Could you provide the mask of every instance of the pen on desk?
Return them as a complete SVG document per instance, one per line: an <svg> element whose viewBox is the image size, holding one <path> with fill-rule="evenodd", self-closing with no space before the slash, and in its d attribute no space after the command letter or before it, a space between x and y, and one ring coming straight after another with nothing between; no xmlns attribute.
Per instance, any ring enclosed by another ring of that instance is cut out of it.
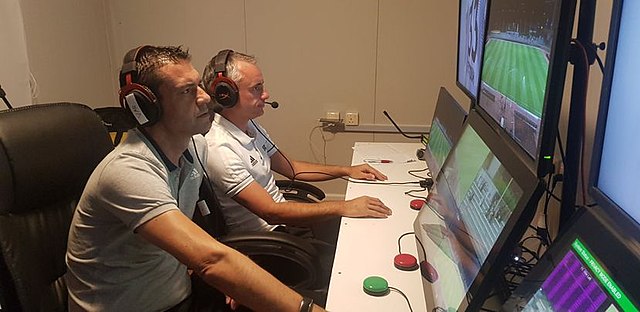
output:
<svg viewBox="0 0 640 312"><path fill-rule="evenodd" d="M393 161L388 159L364 159L364 162L369 163L393 163Z"/></svg>

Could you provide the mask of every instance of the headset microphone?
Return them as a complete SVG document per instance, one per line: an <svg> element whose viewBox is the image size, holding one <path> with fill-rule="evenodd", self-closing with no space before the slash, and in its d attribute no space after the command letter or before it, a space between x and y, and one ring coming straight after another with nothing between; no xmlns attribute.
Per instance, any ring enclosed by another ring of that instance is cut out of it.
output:
<svg viewBox="0 0 640 312"><path fill-rule="evenodd" d="M275 101L271 102L266 102L265 100L265 104L267 104L271 106L271 107L275 109L279 107L279 103Z"/></svg>

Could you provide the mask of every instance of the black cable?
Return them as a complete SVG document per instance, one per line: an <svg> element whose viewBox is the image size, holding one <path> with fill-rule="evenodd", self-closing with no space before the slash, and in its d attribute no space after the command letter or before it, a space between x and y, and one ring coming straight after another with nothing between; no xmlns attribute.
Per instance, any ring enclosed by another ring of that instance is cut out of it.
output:
<svg viewBox="0 0 640 312"><path fill-rule="evenodd" d="M401 135L402 135L407 138L412 139L420 139L423 137L421 136L410 136L404 133L395 122L389 115L386 111L386 110L382 112L391 122Z"/></svg>
<svg viewBox="0 0 640 312"><path fill-rule="evenodd" d="M256 130L271 144L272 148L276 148L276 152L280 153L289 165L292 171L291 173L293 174L292 178L290 178L291 184L289 187L292 185L296 175L297 175L291 161L276 147L275 143L272 142L260 129L254 121L253 119L250 119L250 121L253 125Z"/></svg>
<svg viewBox="0 0 640 312"><path fill-rule="evenodd" d="M204 165L203 165L202 161L199 156L195 142L195 140L192 135L191 139L192 143L193 144L196 158L202 169L206 180L208 185L209 185L211 192L214 192L215 188L214 188Z"/></svg>
<svg viewBox="0 0 640 312"><path fill-rule="evenodd" d="M413 232L409 232L402 234L398 239L397 241L398 245L398 249L400 255L402 253L401 248L401 239L406 236L409 235L416 234Z"/></svg>
<svg viewBox="0 0 640 312"><path fill-rule="evenodd" d="M345 178L341 176L334 175L329 173L316 171L301 171L303 172L299 172L294 175L293 180L297 175L304 174L321 174L329 176L333 178L345 180L345 181L353 183L365 184L388 185L399 185L420 184L420 181L393 182L378 182L362 180L357 180L349 178Z"/></svg>
<svg viewBox="0 0 640 312"><path fill-rule="evenodd" d="M431 178L431 172L428 171L428 168L422 168L424 169L419 169L407 170L408 174L414 177L421 179ZM426 177L422 177L414 173L422 172L426 171L427 171L427 172Z"/></svg>
<svg viewBox="0 0 640 312"><path fill-rule="evenodd" d="M566 166L565 161L565 154L563 145L559 129L558 129L556 138L557 138L561 159L563 165Z"/></svg>
<svg viewBox="0 0 640 312"><path fill-rule="evenodd" d="M597 52L598 52L599 49L604 51L605 47L605 43L601 41L600 45L590 44L587 45L588 48L592 51L602 73L604 73L604 66L602 61L600 57Z"/></svg>
<svg viewBox="0 0 640 312"><path fill-rule="evenodd" d="M410 311L413 312L413 310L409 299L400 289L393 287L389 286L388 288L391 290L393 290L401 294L405 299L408 305Z"/></svg>
<svg viewBox="0 0 640 312"><path fill-rule="evenodd" d="M404 194L414 198L422 199L426 201L428 198L424 196L413 195L412 193L417 192L421 192L426 191L426 188L420 188L422 189L417 189L406 191L405 190Z"/></svg>
<svg viewBox="0 0 640 312"><path fill-rule="evenodd" d="M14 108L12 106L6 97L6 92L2 88L0 84L0 96L8 108L10 109Z"/></svg>

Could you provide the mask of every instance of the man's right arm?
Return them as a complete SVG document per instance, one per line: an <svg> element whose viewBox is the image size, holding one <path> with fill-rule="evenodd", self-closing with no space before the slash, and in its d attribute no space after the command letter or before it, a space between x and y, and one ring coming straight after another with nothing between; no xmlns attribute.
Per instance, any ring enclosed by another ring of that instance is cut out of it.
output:
<svg viewBox="0 0 640 312"><path fill-rule="evenodd" d="M386 218L391 214L391 210L377 198L365 196L346 201L324 201L317 203L302 203L293 201L275 202L269 193L260 185L254 181L232 198L242 205L271 224L305 225L317 221L339 216L352 217Z"/></svg>
<svg viewBox="0 0 640 312"><path fill-rule="evenodd" d="M256 311L287 311L298 312L300 308L301 296L280 282L245 256L215 240L178 210L171 210L158 216L138 227L136 232L153 244L170 253L201 277L207 283L233 298L240 303ZM325 311L316 305L313 311Z"/></svg>

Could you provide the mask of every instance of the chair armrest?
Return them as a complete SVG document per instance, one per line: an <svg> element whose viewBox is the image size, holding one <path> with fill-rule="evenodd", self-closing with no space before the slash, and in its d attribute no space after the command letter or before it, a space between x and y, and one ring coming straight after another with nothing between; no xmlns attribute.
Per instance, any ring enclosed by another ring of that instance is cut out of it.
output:
<svg viewBox="0 0 640 312"><path fill-rule="evenodd" d="M326 196L322 190L315 186L308 183L303 182L299 181L283 180L277 180L276 184L283 194L286 199L290 200L306 202L318 202L323 200Z"/></svg>

